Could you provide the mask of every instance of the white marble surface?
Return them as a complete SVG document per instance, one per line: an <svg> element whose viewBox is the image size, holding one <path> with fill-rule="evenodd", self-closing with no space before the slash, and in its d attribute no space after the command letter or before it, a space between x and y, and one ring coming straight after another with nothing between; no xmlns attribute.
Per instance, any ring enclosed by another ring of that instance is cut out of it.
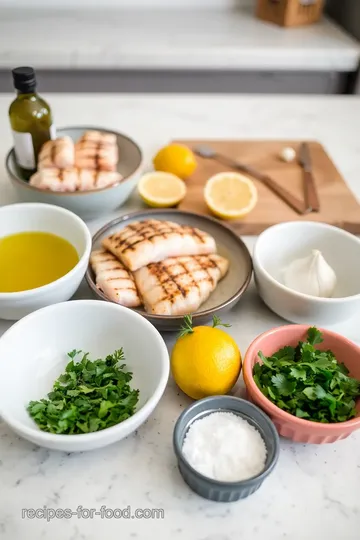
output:
<svg viewBox="0 0 360 540"><path fill-rule="evenodd" d="M20 439L0 422L0 538L7 540L92 540L105 539L214 540L359 540L360 504L358 493L360 482L360 432L341 442L332 445L316 446L297 444L282 440L280 460L276 469L259 491L246 500L230 504L218 504L204 500L193 494L180 477L172 449L173 423L190 400L178 392L171 379L158 407L146 424L126 440L100 451L78 454L57 453L38 448ZM50 99L58 125L81 124L87 123L121 130L136 138L143 147L148 161L157 148L174 137L296 138L320 140L331 154L353 190L360 197L359 154L360 99L355 97L302 97L140 96L94 96L50 95ZM41 508L45 505L50 508L99 508L102 504L110 508L164 508L165 517L161 520L103 520L99 517L89 520L75 518L51 521L22 519L21 508ZM226 318L233 325L229 331L237 341L242 352L259 333L284 322L262 305L252 284L242 300ZM11 96L0 96L0 161L4 158L11 141L6 115ZM0 173L0 202L4 204L15 201L2 166ZM359 343L359 318L334 328ZM120 209L118 214L140 206L135 195L125 209ZM109 218L88 223L93 232ZM167 334L164 338L171 350L175 335ZM86 298L89 292L84 284L77 296ZM12 324L0 321L0 334ZM255 238L244 238L251 249ZM238 395L242 393L240 380Z"/></svg>
<svg viewBox="0 0 360 540"><path fill-rule="evenodd" d="M149 10L71 9L2 9L0 19L0 69L29 64L40 69L154 69L158 68L183 69L303 70L338 71L356 71L359 60L359 44L328 20L324 18L319 24L301 28L287 29L259 21L254 17L253 8L245 6L238 10Z"/></svg>

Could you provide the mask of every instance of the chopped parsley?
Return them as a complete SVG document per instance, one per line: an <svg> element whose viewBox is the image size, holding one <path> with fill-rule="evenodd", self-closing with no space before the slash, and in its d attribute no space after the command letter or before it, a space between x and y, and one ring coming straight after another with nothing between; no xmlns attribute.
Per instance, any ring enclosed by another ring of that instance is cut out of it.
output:
<svg viewBox="0 0 360 540"><path fill-rule="evenodd" d="M307 341L298 343L297 347L286 346L269 357L265 357L260 350L258 354L262 362L254 364L253 373L254 381L264 395L278 407L287 412L300 418L323 423L334 423L346 421L356 416L355 401L360 395L360 382L349 376L349 372L345 365L337 361L332 351L320 351L314 347L323 341L321 332L313 327L308 329Z"/></svg>
<svg viewBox="0 0 360 540"><path fill-rule="evenodd" d="M123 349L119 349L104 359L99 359L92 361L88 358L89 354L74 350L68 354L71 360L66 366L65 371L55 382L52 390L45 398L38 401L31 401L27 408L30 415L37 424L41 430L56 434L80 434L99 431L117 424L133 415L139 398L139 391L131 389L129 384L133 374L125 370ZM80 361L74 361L79 355L83 355Z"/></svg>

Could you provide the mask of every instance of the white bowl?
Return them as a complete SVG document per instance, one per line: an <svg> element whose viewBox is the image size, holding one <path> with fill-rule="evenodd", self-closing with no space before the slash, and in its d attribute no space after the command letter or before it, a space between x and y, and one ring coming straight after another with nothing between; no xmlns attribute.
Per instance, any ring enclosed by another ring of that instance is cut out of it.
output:
<svg viewBox="0 0 360 540"><path fill-rule="evenodd" d="M259 236L254 249L253 261L256 284L260 295L269 308L282 317L290 321L302 324L331 325L349 319L359 312L360 306L360 239L336 227L321 223L300 221L279 224L269 228ZM337 276L337 285L332 298L319 298L297 292L283 285L283 271L291 261L309 255L312 249L320 250L329 264L334 270Z"/></svg>
<svg viewBox="0 0 360 540"><path fill-rule="evenodd" d="M109 445L126 437L138 428L150 415L160 400L167 383L169 372L169 355L165 344L160 334L147 320L131 310L115 304L94 300L78 300L47 307L36 312L19 321L0 338L0 357L4 360L0 364L0 413L6 423L20 436L38 445L52 449L70 452L91 450ZM75 348L90 353L90 359L103 358L123 346L125 357L124 362L129 370L133 372L131 387L140 391L137 409L133 416L119 424L97 432L75 435L60 435L48 433L40 430L25 409L30 400L36 400L46 397L57 377L62 373L69 360L65 354Z"/></svg>
<svg viewBox="0 0 360 540"><path fill-rule="evenodd" d="M78 140L86 130L97 130L116 135L120 159L117 169L123 176L123 181L116 185L96 190L79 192L53 192L49 190L43 190L29 184L23 177L16 164L14 149L11 149L6 158L5 165L9 177L15 191L20 200L26 202L40 202L57 205L72 211L83 218L89 219L104 214L110 213L122 205L128 198L136 186L142 167L142 153L138 145L130 138L123 134L98 127L88 126L75 126L57 129L57 137L66 135L71 137L74 141Z"/></svg>
<svg viewBox="0 0 360 540"><path fill-rule="evenodd" d="M65 209L50 205L38 203L24 203L5 206L0 208L0 237L27 231L37 231L53 233L69 241L77 251L80 260L72 270L57 280L41 287L25 291L8 293L0 293L0 319L16 320L38 309L55 303L62 302L71 298L78 288L87 268L92 244L91 235L85 223L76 215Z"/></svg>

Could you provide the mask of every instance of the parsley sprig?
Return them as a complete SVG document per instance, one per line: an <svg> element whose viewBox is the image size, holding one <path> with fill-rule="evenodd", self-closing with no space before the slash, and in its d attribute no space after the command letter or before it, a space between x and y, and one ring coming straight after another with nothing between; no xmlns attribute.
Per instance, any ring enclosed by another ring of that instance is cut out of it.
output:
<svg viewBox="0 0 360 540"><path fill-rule="evenodd" d="M78 434L98 431L120 423L134 414L139 395L139 390L132 390L129 384L132 378L132 373L124 370L126 364L121 364L124 359L123 349L119 349L104 359L88 360L89 353L74 350L67 354L71 360L66 366L65 371L55 382L52 390L47 397L38 401L31 401L27 408L30 415L38 425L41 430L57 434ZM76 361L76 357L82 353L81 361Z"/></svg>
<svg viewBox="0 0 360 540"><path fill-rule="evenodd" d="M331 351L320 351L314 347L323 341L321 332L316 327L308 328L307 341L301 342L295 347L288 346L281 349L270 357L264 356L260 350L258 354L262 362L254 364L253 373L254 381L265 396L277 406L285 411L298 417L317 422L328 423L343 422L356 416L355 399L360 396L360 382L353 378L349 377L349 371L343 363L339 363Z"/></svg>

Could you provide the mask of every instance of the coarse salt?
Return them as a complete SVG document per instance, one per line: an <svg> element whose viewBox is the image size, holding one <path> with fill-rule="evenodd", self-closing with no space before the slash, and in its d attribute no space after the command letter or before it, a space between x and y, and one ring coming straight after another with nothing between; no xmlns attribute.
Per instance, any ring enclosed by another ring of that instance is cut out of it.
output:
<svg viewBox="0 0 360 540"><path fill-rule="evenodd" d="M182 449L184 457L194 469L205 476L219 481L234 482L248 479L257 475L264 469L267 453L265 443L258 430L242 417L230 412L214 412L192 423L185 437Z"/></svg>

